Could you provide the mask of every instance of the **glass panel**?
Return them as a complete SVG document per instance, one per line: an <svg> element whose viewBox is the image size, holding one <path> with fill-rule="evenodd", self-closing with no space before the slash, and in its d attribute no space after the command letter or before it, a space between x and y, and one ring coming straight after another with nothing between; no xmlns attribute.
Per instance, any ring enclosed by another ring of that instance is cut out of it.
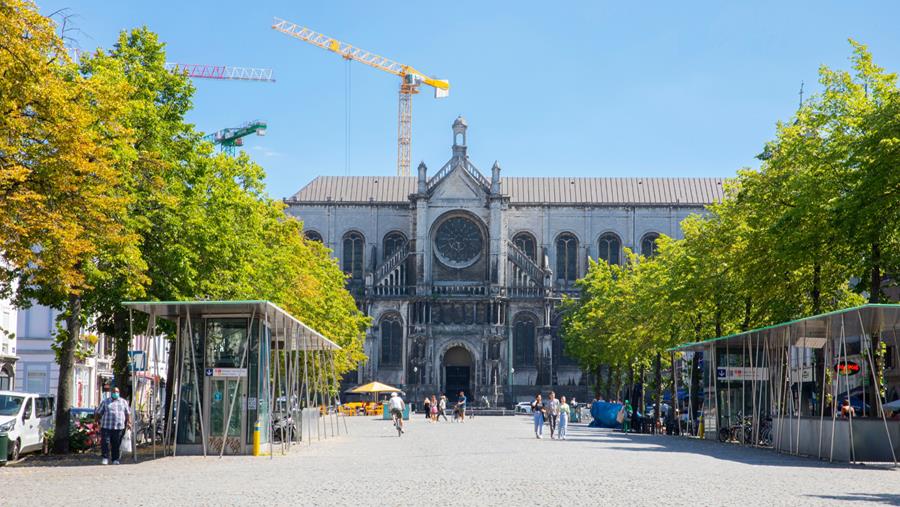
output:
<svg viewBox="0 0 900 507"><path fill-rule="evenodd" d="M247 318L231 318L229 319L207 319L207 352L206 367L239 368L246 365L246 360L242 366L244 351L247 345Z"/></svg>
<svg viewBox="0 0 900 507"><path fill-rule="evenodd" d="M201 434L199 403L206 403L202 399L198 400L198 395L203 397L203 354L204 348L203 321L199 319L192 319L192 330L193 334L189 346L187 342L186 323L182 331L184 335L181 354L182 368L182 376L179 389L178 404L177 412L179 416L177 442L184 444L201 444ZM199 368L194 369L192 361L190 345L193 347L194 360Z"/></svg>
<svg viewBox="0 0 900 507"><path fill-rule="evenodd" d="M31 393L46 393L48 390L46 386L47 380L47 375L46 371L28 371L26 378L26 387L25 391Z"/></svg>
<svg viewBox="0 0 900 507"><path fill-rule="evenodd" d="M210 436L221 436L224 430L225 414L227 407L225 391L225 380L217 380L210 380L210 407L209 411L210 415L210 430L209 432Z"/></svg>

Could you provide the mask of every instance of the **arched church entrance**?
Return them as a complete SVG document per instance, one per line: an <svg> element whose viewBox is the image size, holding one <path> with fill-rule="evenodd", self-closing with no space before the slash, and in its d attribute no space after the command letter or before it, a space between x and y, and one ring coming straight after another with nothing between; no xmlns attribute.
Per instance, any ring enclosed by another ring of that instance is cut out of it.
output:
<svg viewBox="0 0 900 507"><path fill-rule="evenodd" d="M465 391L467 398L471 399L471 377L473 372L474 362L471 353L465 348L461 346L454 346L447 350L444 356L444 392L451 404L455 401L457 396L460 391Z"/></svg>

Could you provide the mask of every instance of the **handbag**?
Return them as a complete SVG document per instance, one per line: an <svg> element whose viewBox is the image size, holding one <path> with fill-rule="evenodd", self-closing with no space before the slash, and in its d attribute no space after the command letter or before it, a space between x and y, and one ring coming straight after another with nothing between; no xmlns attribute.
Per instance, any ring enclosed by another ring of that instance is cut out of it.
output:
<svg viewBox="0 0 900 507"><path fill-rule="evenodd" d="M124 455L132 452L132 433L130 429L126 429L125 433L123 435L120 446L120 454Z"/></svg>

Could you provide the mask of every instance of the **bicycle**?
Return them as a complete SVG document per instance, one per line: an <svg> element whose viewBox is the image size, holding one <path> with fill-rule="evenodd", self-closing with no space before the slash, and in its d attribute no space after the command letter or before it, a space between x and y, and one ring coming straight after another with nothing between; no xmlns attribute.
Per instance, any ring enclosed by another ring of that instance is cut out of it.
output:
<svg viewBox="0 0 900 507"><path fill-rule="evenodd" d="M401 419L402 415L398 416L396 413L392 413L392 417L394 425L398 433L398 437L402 436L403 430L401 424Z"/></svg>

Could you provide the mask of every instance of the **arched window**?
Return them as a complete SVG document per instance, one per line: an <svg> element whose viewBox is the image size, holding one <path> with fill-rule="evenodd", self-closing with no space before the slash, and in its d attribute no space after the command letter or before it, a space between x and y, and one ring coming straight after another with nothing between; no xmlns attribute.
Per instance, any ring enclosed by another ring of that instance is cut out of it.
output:
<svg viewBox="0 0 900 507"><path fill-rule="evenodd" d="M406 241L406 237L399 231L388 232L383 239L383 260L388 258L396 252Z"/></svg>
<svg viewBox="0 0 900 507"><path fill-rule="evenodd" d="M360 233L354 231L346 234L343 239L343 252L342 263L343 271L350 275L352 280L363 280L363 254L365 239Z"/></svg>
<svg viewBox="0 0 900 507"><path fill-rule="evenodd" d="M514 334L513 338L514 354L513 362L514 366L535 366L536 346L535 336L536 332L536 322L530 315L523 315L516 318L514 326Z"/></svg>
<svg viewBox="0 0 900 507"><path fill-rule="evenodd" d="M651 257L656 255L658 250L657 241L659 237L658 233L651 232L645 235L644 236L641 241L641 254L647 257Z"/></svg>
<svg viewBox="0 0 900 507"><path fill-rule="evenodd" d="M621 242L618 236L612 233L606 233L601 235L598 241L599 258L610 264L616 265L620 263Z"/></svg>
<svg viewBox="0 0 900 507"><path fill-rule="evenodd" d="M577 260L578 240L572 233L563 233L558 236L556 242L556 277L567 284L573 282L577 279Z"/></svg>
<svg viewBox="0 0 900 507"><path fill-rule="evenodd" d="M316 241L322 243L323 239L320 233L314 230L307 230L303 232L306 239L312 241Z"/></svg>
<svg viewBox="0 0 900 507"><path fill-rule="evenodd" d="M389 314L381 319L380 323L381 343L381 347L380 364L386 366L400 366L402 357L402 348L403 332L401 318L395 314Z"/></svg>
<svg viewBox="0 0 900 507"><path fill-rule="evenodd" d="M536 241L533 235L527 232L520 232L514 236L513 243L529 257L533 261L537 262L537 254Z"/></svg>

